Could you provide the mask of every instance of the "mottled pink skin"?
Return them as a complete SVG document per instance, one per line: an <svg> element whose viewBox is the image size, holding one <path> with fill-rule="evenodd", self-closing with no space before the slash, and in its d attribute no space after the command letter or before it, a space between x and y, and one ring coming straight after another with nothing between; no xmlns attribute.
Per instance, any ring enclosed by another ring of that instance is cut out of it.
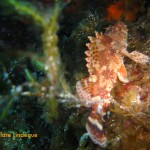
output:
<svg viewBox="0 0 150 150"><path fill-rule="evenodd" d="M100 100L107 99L111 98L110 97L110 93L112 89L113 88L118 76L121 81L123 82L127 82L127 75L123 62L123 57L119 51L119 50L121 50L116 48L116 36L121 36L119 37L123 40L125 40L120 44L125 45L122 47L126 48L127 44L126 43L126 35L125 31L126 27L123 23L120 22L113 27L112 28L108 28L106 33L104 35L96 33L96 37L89 37L91 43L86 44L88 48L89 49L85 52L87 56L86 60L87 62L87 66L89 74L89 77L77 82L76 87L78 96L81 101L91 102L92 104L92 98L99 96ZM109 31L112 31L117 32L117 35L114 34ZM115 40L113 40L113 35ZM115 30L113 29L117 29L117 31Z"/></svg>

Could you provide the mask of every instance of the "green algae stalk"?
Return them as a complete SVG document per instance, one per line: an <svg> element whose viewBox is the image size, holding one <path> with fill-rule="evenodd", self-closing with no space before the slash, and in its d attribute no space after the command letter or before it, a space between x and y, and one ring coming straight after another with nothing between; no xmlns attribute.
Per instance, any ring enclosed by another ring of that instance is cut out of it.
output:
<svg viewBox="0 0 150 150"><path fill-rule="evenodd" d="M12 98L8 103L7 105L2 112L0 118L0 122L3 121L3 118L4 120L7 115L7 111L8 112L13 103L13 102Z"/></svg>
<svg viewBox="0 0 150 150"><path fill-rule="evenodd" d="M28 69L25 69L25 75L28 81L33 82L35 82L35 80L32 75Z"/></svg>
<svg viewBox="0 0 150 150"><path fill-rule="evenodd" d="M47 111L45 111L46 114L45 119L49 122L51 122L52 118L56 118L58 113L57 114L58 110L57 111L58 106L55 97L57 95L55 95L58 88L57 86L59 81L59 74L58 74L60 67L61 62L59 52L57 45L58 41L57 32L59 28L58 23L58 19L60 12L62 8L59 3L56 3L56 4L52 12L51 16L44 29L43 36L42 34L43 47L45 59L45 69L48 80L50 84L49 92L49 96L46 102Z"/></svg>
<svg viewBox="0 0 150 150"><path fill-rule="evenodd" d="M31 3L25 2L21 1L23 2L20 2L16 0L7 0L3 3L6 3L6 5L12 6L15 11L21 15L27 15L31 17L34 21L35 23L39 23L41 26L45 26L45 22L43 18L42 17L42 16L36 8L35 6L31 5Z"/></svg>
<svg viewBox="0 0 150 150"><path fill-rule="evenodd" d="M48 78L52 86L55 86L56 81L58 78L58 71L60 68L60 57L57 45L58 41L58 38L56 34L59 28L58 24L57 22L60 10L61 9L59 5L57 4L51 15L51 17L46 27L45 29L44 27L44 32L42 36L43 42L43 48L45 56L45 69L47 73Z"/></svg>
<svg viewBox="0 0 150 150"><path fill-rule="evenodd" d="M43 63L38 60L34 58L33 57L32 62L33 66L40 70L40 71L44 72L45 71L44 67L44 63Z"/></svg>

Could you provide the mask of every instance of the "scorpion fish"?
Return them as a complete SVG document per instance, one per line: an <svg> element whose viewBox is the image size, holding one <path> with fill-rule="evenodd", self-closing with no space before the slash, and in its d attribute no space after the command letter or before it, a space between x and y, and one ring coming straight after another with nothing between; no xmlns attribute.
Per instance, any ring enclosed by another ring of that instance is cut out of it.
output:
<svg viewBox="0 0 150 150"><path fill-rule="evenodd" d="M136 51L132 51L130 54L127 50L127 29L126 25L122 22L117 22L116 24L107 28L104 34L95 32L95 37L89 36L88 38L90 42L85 45L89 48L85 51L86 57L87 67L89 75L87 78L82 79L76 83L76 91L80 102L84 102L87 107L91 106L91 112L87 120L86 125L86 129L89 136L93 142L101 147L107 147L108 141L103 125L104 120L105 122L104 117L109 111L110 104L114 101L112 97L111 92L114 87L117 80L119 80L124 83L128 82L127 72L124 63L124 56L128 57L134 61L141 64L145 64L150 62L150 57Z"/></svg>

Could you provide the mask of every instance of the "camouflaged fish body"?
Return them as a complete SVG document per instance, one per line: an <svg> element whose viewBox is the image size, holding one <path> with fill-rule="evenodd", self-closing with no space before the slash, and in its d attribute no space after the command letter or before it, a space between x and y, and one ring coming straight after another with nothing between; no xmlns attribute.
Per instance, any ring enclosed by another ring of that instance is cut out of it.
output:
<svg viewBox="0 0 150 150"><path fill-rule="evenodd" d="M125 32L126 28L124 24L123 23L119 23L115 26L107 29L105 34L100 33L100 34L96 32L96 37L88 37L90 41L90 43L86 44L88 48L88 49L85 53L87 56L86 60L87 62L87 66L89 74L89 77L81 80L82 81L78 81L76 85L77 93L81 101L86 101L90 103L93 101L110 98L110 92L113 87L115 82L118 76L120 80L124 82L127 82L127 75L126 70L123 63L123 57L120 53L120 48L117 47L117 42L112 39L113 35L115 39L118 35L123 41L119 46L119 47L123 47L125 50L127 46L126 41L127 33ZM117 35L113 34L114 30L116 27L118 31ZM108 31L111 29L112 32Z"/></svg>
<svg viewBox="0 0 150 150"><path fill-rule="evenodd" d="M85 53L87 56L86 60L87 64L86 65L88 69L89 75L87 78L81 80L76 83L76 88L77 94L80 100L81 101L91 105L92 111L87 121L86 128L91 138L94 142L102 147L107 147L107 141L102 125L102 119L106 111L108 107L111 100L111 95L110 93L114 86L118 78L122 82L127 83L128 81L127 76L127 72L125 68L123 60L124 56L128 57L139 63L144 64L150 61L150 58L147 56L135 51L128 53L127 48L127 30L126 26L123 22L119 22L113 26L107 28L104 34L95 32L96 37L88 37L91 42L86 44L88 49Z"/></svg>

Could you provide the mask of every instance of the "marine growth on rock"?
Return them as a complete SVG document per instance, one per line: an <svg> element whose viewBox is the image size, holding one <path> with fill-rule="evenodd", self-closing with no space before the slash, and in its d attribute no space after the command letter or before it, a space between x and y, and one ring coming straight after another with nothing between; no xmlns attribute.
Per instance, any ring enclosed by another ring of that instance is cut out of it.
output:
<svg viewBox="0 0 150 150"><path fill-rule="evenodd" d="M107 147L109 141L106 136L105 130L103 129L104 117L108 114L111 104L115 104L116 98L112 93L117 83L120 81L125 84L131 83L128 77L126 68L124 64L124 57L128 57L137 63L144 65L145 64L150 62L150 58L142 53L133 50L130 54L127 50L127 34L128 34L126 25L122 22L119 22L114 25L107 28L104 34L96 32L94 37L88 37L91 42L85 45L89 48L85 53L87 57L86 58L87 63L86 65L88 70L89 76L81 80L76 83L76 89L78 97L81 102L85 103L85 106L91 107L91 113L87 119L86 128L89 135L93 142L97 144L102 147ZM138 86L135 87L137 88L133 87L134 90L139 90Z"/></svg>

